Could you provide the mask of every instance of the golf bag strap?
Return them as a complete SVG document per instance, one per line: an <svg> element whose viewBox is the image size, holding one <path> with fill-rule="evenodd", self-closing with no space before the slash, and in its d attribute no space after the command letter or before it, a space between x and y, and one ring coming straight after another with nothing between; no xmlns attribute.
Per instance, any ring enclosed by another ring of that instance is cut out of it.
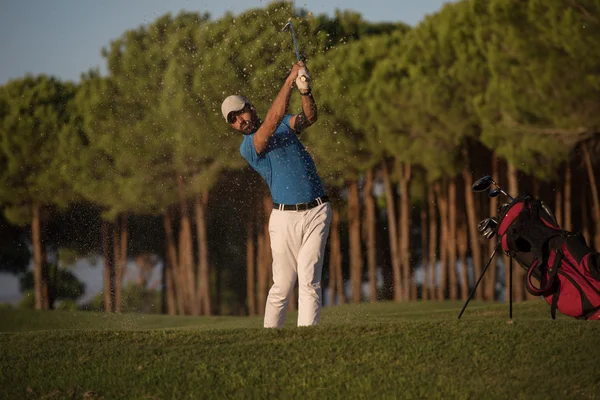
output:
<svg viewBox="0 0 600 400"><path fill-rule="evenodd" d="M548 281L545 287L536 288L533 284L531 280L532 275L535 269L540 267L544 263L540 262L537 262L528 270L526 280L526 288L528 292L535 296L539 296L545 293L550 290L555 281L557 272L560 266L562 259L562 252L559 250L557 250L552 266L549 271ZM540 283L541 286L541 280Z"/></svg>
<svg viewBox="0 0 600 400"><path fill-rule="evenodd" d="M587 313L578 319L591 320L600 320L600 307L597 307L597 308Z"/></svg>

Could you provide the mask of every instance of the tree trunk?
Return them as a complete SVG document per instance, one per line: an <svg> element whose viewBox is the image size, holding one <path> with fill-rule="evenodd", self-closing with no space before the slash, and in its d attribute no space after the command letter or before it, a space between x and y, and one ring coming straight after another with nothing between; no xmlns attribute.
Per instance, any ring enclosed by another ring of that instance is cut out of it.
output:
<svg viewBox="0 0 600 400"><path fill-rule="evenodd" d="M41 309L46 310L53 309L51 299L51 280L48 261L47 260L47 255L45 243L45 237L46 237L44 228L45 224L43 216L43 206L38 204L38 236L40 259L41 290Z"/></svg>
<svg viewBox="0 0 600 400"><path fill-rule="evenodd" d="M31 230L32 228L32 239L34 258L33 272L34 284L35 306L36 310L41 310L45 309L44 291L43 266L44 262L42 254L40 210L41 206L39 204L35 203L32 208L33 212Z"/></svg>
<svg viewBox="0 0 600 400"><path fill-rule="evenodd" d="M172 267L170 265L168 258L164 260L163 265L164 270L163 273L165 281L164 287L165 295L166 311L168 315L177 315L177 306L175 294L175 278Z"/></svg>
<svg viewBox="0 0 600 400"><path fill-rule="evenodd" d="M266 269L263 264L264 260L264 254L265 248L264 241L265 243L264 230L261 225L261 229L259 231L257 241L257 299L258 305L259 315L264 315L266 305L267 285L266 287L267 280L266 273Z"/></svg>
<svg viewBox="0 0 600 400"><path fill-rule="evenodd" d="M477 218L475 212L476 209L474 195L471 189L473 178L472 173L467 168L463 168L463 175L465 186L465 199L467 215L468 235L469 235L473 268L474 280L477 280L481 274L482 270L482 260L480 243L479 239L480 237L477 230ZM479 285L475 294L474 293L474 298L478 298L482 299L484 296L484 290L483 285ZM468 283L468 277L466 281Z"/></svg>
<svg viewBox="0 0 600 400"><path fill-rule="evenodd" d="M453 176L450 180L448 187L448 241L447 239L449 263L448 265L449 279L449 286L450 284L449 292L450 300L455 300L458 298L457 294L458 284L456 264L457 258L457 228L456 205L456 180Z"/></svg>
<svg viewBox="0 0 600 400"><path fill-rule="evenodd" d="M435 300L436 289L437 251L437 241L438 233L436 205L435 195L433 187L430 183L428 186L429 212L429 261L430 275L428 285L429 290L428 299Z"/></svg>
<svg viewBox="0 0 600 400"><path fill-rule="evenodd" d="M539 199L539 191L540 191L539 187L539 183L535 176L531 176L533 195L535 198ZM534 295L530 293L525 288L524 291L524 295L526 300L535 300L539 298L539 297ZM538 285L539 285L539 281L537 279L533 278L533 282ZM568 165L567 163L567 168L569 168Z"/></svg>
<svg viewBox="0 0 600 400"><path fill-rule="evenodd" d="M265 301L268 294L268 291L273 281L272 260L271 244L269 230L269 221L271 213L273 209L273 204L270 195L266 194L263 198L263 208L265 217L263 227L264 237L263 244L264 248L262 254L263 258L261 262L265 271L264 274L265 283L264 281ZM291 298L289 303L295 302L295 298Z"/></svg>
<svg viewBox="0 0 600 400"><path fill-rule="evenodd" d="M597 186L596 182L592 163L589 151L587 144L585 144L581 147L583 147L584 159L588 176L592 198L592 218L594 222L595 229L594 230L594 247L596 251L600 251L600 203Z"/></svg>
<svg viewBox="0 0 600 400"><path fill-rule="evenodd" d="M538 179L534 177L532 177L533 195L534 197L539 199L540 197L540 184Z"/></svg>
<svg viewBox="0 0 600 400"><path fill-rule="evenodd" d="M459 226L457 228L457 242L458 256L460 260L461 266L460 273L461 271L460 282L460 294L463 301L467 300L469 294L468 273L467 259L468 243L468 234L467 232L468 228L466 225L464 215L460 220Z"/></svg>
<svg viewBox="0 0 600 400"><path fill-rule="evenodd" d="M296 284L293 289L291 295L290 300L287 307L288 312L293 312L297 311L298 293L298 287Z"/></svg>
<svg viewBox="0 0 600 400"><path fill-rule="evenodd" d="M167 209L164 214L163 219L165 234L165 240L167 259L173 282L174 295L176 302L178 314L183 315L187 313L187 287L185 284L185 277L179 262L173 229L172 225L171 210Z"/></svg>
<svg viewBox="0 0 600 400"><path fill-rule="evenodd" d="M41 250L42 254L42 289L43 309L48 310L53 310L53 295L51 292L52 278L50 275L50 266L47 260L47 254L44 243L44 235L43 230L41 234L42 236ZM55 273L58 266L54 266ZM42 226L44 224L42 220Z"/></svg>
<svg viewBox="0 0 600 400"><path fill-rule="evenodd" d="M114 287L115 291L114 310L116 312L121 312L122 294L122 286L121 281L122 273L122 265L120 261L120 256L121 252L120 247L121 241L120 243L119 237L121 233L120 226L120 219L118 215L114 222L113 235L113 261L115 269Z"/></svg>
<svg viewBox="0 0 600 400"><path fill-rule="evenodd" d="M440 183L436 183L434 187L438 201L439 206L440 218L440 274L439 285L437 288L437 299L441 301L445 299L447 295L447 264L448 256L447 258L448 248L448 205L445 190L445 184L441 187Z"/></svg>
<svg viewBox="0 0 600 400"><path fill-rule="evenodd" d="M150 258L149 254L141 254L135 257L134 262L136 266L137 271L136 282L139 287L143 289L151 289L156 286L156 282L151 282L150 280L152 275L154 264Z"/></svg>
<svg viewBox="0 0 600 400"><path fill-rule="evenodd" d="M120 260L122 266L120 279L122 280L126 272L127 267L128 245L128 215L129 214L125 213L121 215L121 227L120 225L121 233L120 238L121 242L120 251L121 249Z"/></svg>
<svg viewBox="0 0 600 400"><path fill-rule="evenodd" d="M401 301L401 282L400 259L398 244L398 234L396 218L394 194L389 171L385 159L382 163L382 170L383 174L386 199L387 216L390 247L393 276L394 301L398 302Z"/></svg>
<svg viewBox="0 0 600 400"><path fill-rule="evenodd" d="M196 281L195 276L193 258L193 250L191 225L188 206L185 195L185 189L182 175L177 177L180 207L180 224L179 247L179 257L180 265L184 273L185 279L185 283L187 286L187 296L186 300L187 306L191 315L200 315L200 306L197 300L195 286Z"/></svg>
<svg viewBox="0 0 600 400"><path fill-rule="evenodd" d="M265 194L262 201L263 205L263 220L258 235L257 246L258 244L257 255L257 277L258 291L257 298L260 315L264 315L269 287L269 281L271 274L271 254L269 232L268 228L270 215L272 209L272 205L269 195ZM271 207L269 208L270 203Z"/></svg>
<svg viewBox="0 0 600 400"><path fill-rule="evenodd" d="M513 295L513 300L517 302L523 300L524 296L524 277L523 270L516 261L513 261L513 282L514 286ZM512 163L508 163L509 194L514 197L518 196L519 192L518 177L518 172ZM508 288L509 278L508 272L510 267L510 263L509 258L505 255L506 269L507 272L506 277L507 288ZM509 293L507 290L507 300Z"/></svg>
<svg viewBox="0 0 600 400"><path fill-rule="evenodd" d="M376 227L375 202L373 196L374 175L372 167L366 171L366 178L364 190L365 212L366 243L367 251L367 259L369 282L369 293L371 302L377 302L376 271Z"/></svg>
<svg viewBox="0 0 600 400"><path fill-rule="evenodd" d="M327 304L332 306L336 304L337 281L336 266L335 264L337 260L337 254L339 246L336 242L338 239L338 234L339 217L337 209L332 207L332 219L330 228L329 253L329 260L328 264L329 268L328 293L327 300Z"/></svg>
<svg viewBox="0 0 600 400"><path fill-rule="evenodd" d="M351 290L351 301L357 303L361 301L362 271L363 262L362 257L360 227L360 209L358 183L356 178L348 182L348 206L349 238L350 268Z"/></svg>
<svg viewBox="0 0 600 400"><path fill-rule="evenodd" d="M112 312L114 309L113 301L114 295L114 269L113 256L111 253L112 248L111 243L110 223L108 221L102 220L101 231L103 250L104 269L103 273L104 285L104 312Z"/></svg>
<svg viewBox="0 0 600 400"><path fill-rule="evenodd" d="M565 170L564 187L564 229L571 232L573 230L572 219L572 177L570 163L568 159Z"/></svg>
<svg viewBox="0 0 600 400"><path fill-rule="evenodd" d="M563 227L563 212L562 214L563 208L562 193L559 187L555 192L555 206L556 214L555 216L559 225Z"/></svg>
<svg viewBox="0 0 600 400"><path fill-rule="evenodd" d="M415 295L410 293L411 281L411 261L410 242L411 211L411 204L409 188L411 177L411 165L407 163L403 165L399 162L398 169L400 180L401 203L400 208L400 245L401 263L403 274L403 297L407 302Z"/></svg>
<svg viewBox="0 0 600 400"><path fill-rule="evenodd" d="M113 238L113 255L115 267L115 302L114 306L115 312L120 313L122 310L122 281L125 274L127 255L127 247L128 235L127 220L128 218L126 214L122 214L117 216L115 223L115 228Z"/></svg>
<svg viewBox="0 0 600 400"><path fill-rule="evenodd" d="M246 286L248 310L248 314L252 316L256 315L255 285L255 257L254 234L254 221L250 220L247 224L246 229L246 261L247 279Z"/></svg>
<svg viewBox="0 0 600 400"><path fill-rule="evenodd" d="M424 199L420 208L420 222L421 244L421 251L422 259L421 263L423 271L423 279L421 287L419 299L424 300L428 300L429 276L429 268L427 240L428 227L427 220L427 194Z"/></svg>
<svg viewBox="0 0 600 400"><path fill-rule="evenodd" d="M48 264L45 270L47 283L46 287L47 293L47 299L48 309L53 310L55 309L55 303L58 289L60 284L59 271L59 264L57 259L57 263L53 265ZM47 256L44 251L43 255L43 259L47 260Z"/></svg>
<svg viewBox="0 0 600 400"><path fill-rule="evenodd" d="M197 230L198 262L198 270L196 286L197 296L197 301L201 308L201 314L207 316L212 314L210 287L209 260L207 232L206 227L206 210L208 203L208 191L204 191L201 196L197 196L195 203L196 225Z"/></svg>
<svg viewBox="0 0 600 400"><path fill-rule="evenodd" d="M485 298L488 300L495 300L496 296L496 282L498 278L498 272L496 256L495 255L488 269L487 275L484 279L485 285ZM497 197L494 197L489 199L489 217L497 215L498 202ZM492 177L497 180L499 171L498 164L498 158L496 152L493 152L492 157ZM488 258L493 253L496 246L496 241L494 237L493 239L488 241ZM497 252L499 257L501 253Z"/></svg>
<svg viewBox="0 0 600 400"><path fill-rule="evenodd" d="M584 185L580 185L581 190L580 193L580 200L581 200L580 204L582 229L581 229L583 237L584 237L588 245L593 245L592 234L590 229L589 216L589 206L586 189Z"/></svg>
<svg viewBox="0 0 600 400"><path fill-rule="evenodd" d="M128 245L128 216L125 212L121 217L121 225L120 227L121 231L120 238L121 242L120 249L121 253L120 256L121 270L121 274L119 277L119 284L122 286L123 279L126 273L127 267Z"/></svg>
<svg viewBox="0 0 600 400"><path fill-rule="evenodd" d="M340 213L337 207L332 207L331 235L330 233L330 259L329 263L330 273L329 289L330 287L329 298L329 304L334 305L337 299L338 304L344 304L346 301L344 293L344 287L342 271L342 262L341 241L339 231L340 217Z"/></svg>

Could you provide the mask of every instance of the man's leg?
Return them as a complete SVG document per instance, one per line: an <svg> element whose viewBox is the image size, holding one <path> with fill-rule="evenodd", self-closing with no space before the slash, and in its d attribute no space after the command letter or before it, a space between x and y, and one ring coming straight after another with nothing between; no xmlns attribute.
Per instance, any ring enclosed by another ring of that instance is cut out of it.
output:
<svg viewBox="0 0 600 400"><path fill-rule="evenodd" d="M264 328L279 328L283 327L289 299L292 293L297 277L297 256L301 243L301 235L302 219L299 213L285 211L273 210L269 223L269 228L273 261L272 267L273 271L273 284L269 292L266 303L264 322Z"/></svg>
<svg viewBox="0 0 600 400"><path fill-rule="evenodd" d="M331 206L328 202L311 210L305 215L304 230L304 238L298 256L299 307L298 308L298 326L304 326L315 325L319 322L322 302L322 298L321 279L325 248L329 232L332 214Z"/></svg>

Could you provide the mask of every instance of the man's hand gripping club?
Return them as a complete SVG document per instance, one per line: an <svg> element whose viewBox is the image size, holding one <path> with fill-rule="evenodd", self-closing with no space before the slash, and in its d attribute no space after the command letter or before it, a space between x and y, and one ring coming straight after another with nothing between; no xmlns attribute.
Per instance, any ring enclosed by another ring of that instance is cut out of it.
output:
<svg viewBox="0 0 600 400"><path fill-rule="evenodd" d="M309 94L311 89L310 84L311 79L307 69L302 61L298 63L303 65L298 72L298 75L295 82L301 94L304 95Z"/></svg>

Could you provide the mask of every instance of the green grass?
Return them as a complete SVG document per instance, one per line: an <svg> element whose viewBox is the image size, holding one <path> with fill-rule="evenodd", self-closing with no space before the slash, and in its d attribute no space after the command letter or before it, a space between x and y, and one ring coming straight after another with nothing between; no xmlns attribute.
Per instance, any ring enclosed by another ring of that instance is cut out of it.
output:
<svg viewBox="0 0 600 400"><path fill-rule="evenodd" d="M174 317L150 315L110 315L80 312L42 312L0 309L0 399L50 399L211 399L230 398L409 399L589 399L600 398L600 322L580 321L562 316L552 321L544 301L515 304L512 323L508 323L508 306L504 304L487 305L471 301L461 320L456 319L462 303L361 304L324 308L320 326L295 328L296 313L289 313L286 328L281 330L264 330L261 318L227 317Z"/></svg>

